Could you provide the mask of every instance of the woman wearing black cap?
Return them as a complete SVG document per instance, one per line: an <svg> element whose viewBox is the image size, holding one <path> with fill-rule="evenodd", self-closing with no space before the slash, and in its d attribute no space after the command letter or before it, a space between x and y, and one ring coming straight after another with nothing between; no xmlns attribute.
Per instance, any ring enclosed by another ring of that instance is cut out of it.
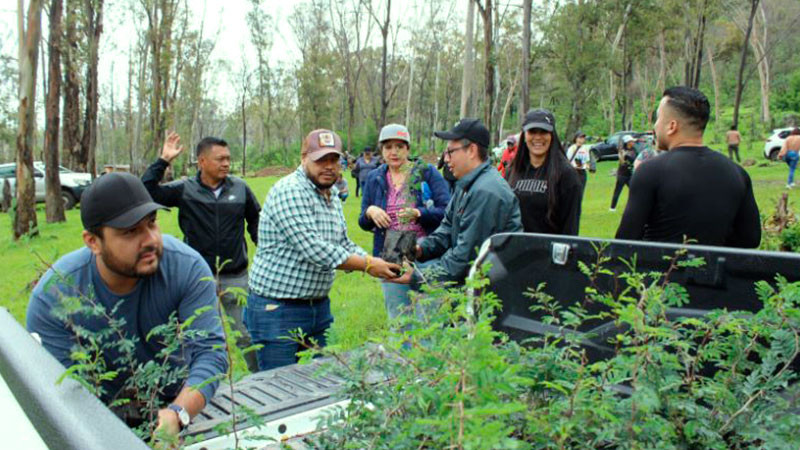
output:
<svg viewBox="0 0 800 450"><path fill-rule="evenodd" d="M577 173L569 164L555 130L555 119L548 110L536 109L528 111L525 116L519 141L519 149L511 163L508 181L519 200L523 226L525 232L577 235L579 227L579 215L582 189Z"/></svg>

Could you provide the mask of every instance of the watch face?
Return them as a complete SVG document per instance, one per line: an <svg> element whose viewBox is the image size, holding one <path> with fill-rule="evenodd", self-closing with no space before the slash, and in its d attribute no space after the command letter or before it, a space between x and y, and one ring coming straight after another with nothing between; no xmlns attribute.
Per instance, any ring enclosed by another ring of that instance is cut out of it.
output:
<svg viewBox="0 0 800 450"><path fill-rule="evenodd" d="M177 415L182 428L188 426L190 422L191 418L188 413L185 409L175 404L168 405L168 408L176 412Z"/></svg>
<svg viewBox="0 0 800 450"><path fill-rule="evenodd" d="M181 423L184 427L189 425L190 421L190 417L188 413L185 409L181 408L182 409L178 412L178 416Z"/></svg>

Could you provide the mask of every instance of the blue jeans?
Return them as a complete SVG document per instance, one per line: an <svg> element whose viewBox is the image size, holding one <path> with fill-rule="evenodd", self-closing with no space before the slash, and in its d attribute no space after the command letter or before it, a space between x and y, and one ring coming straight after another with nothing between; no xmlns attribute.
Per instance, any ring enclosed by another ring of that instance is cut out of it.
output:
<svg viewBox="0 0 800 450"><path fill-rule="evenodd" d="M793 184L794 180L794 174L800 158L797 151L788 151L785 157L785 161L789 167L789 172L787 184Z"/></svg>
<svg viewBox="0 0 800 450"><path fill-rule="evenodd" d="M239 300L234 294L225 291L231 287L236 287L248 291L248 273L246 269L238 274L219 274L219 289L221 292L220 301L224 307L225 313L235 320L231 325L233 328L241 333L236 343L238 348L243 349L250 347L252 341L250 335L243 322L243 306L239 305ZM250 352L243 355L249 371L255 373L258 369L257 358L255 352Z"/></svg>
<svg viewBox="0 0 800 450"><path fill-rule="evenodd" d="M381 285L384 297L386 311L390 321L395 319L403 313L408 311L411 303L409 297L409 293L411 289L409 285L400 284L382 281Z"/></svg>
<svg viewBox="0 0 800 450"><path fill-rule="evenodd" d="M248 298L248 303L244 313L244 320L254 344L263 344L262 348L257 351L259 370L263 371L296 363L298 359L296 353L305 349L298 343L289 339L293 330L301 329L307 342L314 340L321 347L326 346L326 337L325 333L334 320L330 310L330 299L316 303L296 301L284 301L265 298L251 292Z"/></svg>

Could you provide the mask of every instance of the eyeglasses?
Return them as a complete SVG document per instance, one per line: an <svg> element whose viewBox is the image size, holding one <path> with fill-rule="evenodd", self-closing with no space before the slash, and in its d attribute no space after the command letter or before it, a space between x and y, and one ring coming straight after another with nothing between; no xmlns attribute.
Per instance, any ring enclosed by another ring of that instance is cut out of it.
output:
<svg viewBox="0 0 800 450"><path fill-rule="evenodd" d="M448 157L449 158L451 158L453 153L459 150L463 150L469 146L469 144L465 145L463 145L459 147L453 148L446 148L444 151L444 155Z"/></svg>

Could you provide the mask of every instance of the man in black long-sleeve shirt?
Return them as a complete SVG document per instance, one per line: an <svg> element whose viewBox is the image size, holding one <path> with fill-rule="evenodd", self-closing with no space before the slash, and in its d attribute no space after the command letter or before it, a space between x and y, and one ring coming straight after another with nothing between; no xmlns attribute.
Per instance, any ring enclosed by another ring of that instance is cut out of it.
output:
<svg viewBox="0 0 800 450"><path fill-rule="evenodd" d="M183 150L177 133L171 132L165 140L161 155L147 170L141 179L154 201L169 207L178 207L179 225L184 236L184 242L199 252L213 273L217 274L218 264L222 265L218 272L220 299L227 314L234 319L234 328L242 334L236 342L240 348L249 348L251 340L242 319L243 309L233 294L225 291L230 287L248 290L248 266L247 245L245 239L245 225L253 243L257 244L260 207L258 200L244 181L229 174L230 166L230 151L226 142L220 138L206 137L197 144L196 153L199 172L196 176L161 185L161 180L167 167ZM244 354L249 370L258 371L255 352Z"/></svg>
<svg viewBox="0 0 800 450"><path fill-rule="evenodd" d="M750 178L745 170L720 154L703 145L703 133L709 117L710 106L706 97L698 90L686 87L673 87L665 91L657 112L657 119L654 126L658 148L669 152L639 167L631 182L629 199L616 235L618 239L640 240L682 243L685 237L703 245L755 248L760 244L761 230L759 213L754 197Z"/></svg>

